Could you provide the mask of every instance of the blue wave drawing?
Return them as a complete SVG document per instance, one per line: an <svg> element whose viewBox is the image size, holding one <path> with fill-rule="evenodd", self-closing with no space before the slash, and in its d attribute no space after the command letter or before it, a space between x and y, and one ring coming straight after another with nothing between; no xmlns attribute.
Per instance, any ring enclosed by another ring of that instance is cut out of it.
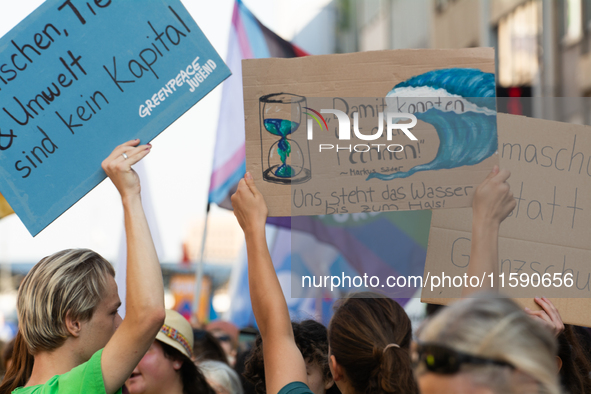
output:
<svg viewBox="0 0 591 394"><path fill-rule="evenodd" d="M489 99L496 97L496 87L494 74L490 73L485 73L477 69L465 68L451 68L431 71L411 78L396 85L390 93L393 93L397 89L405 87L422 87L427 86L436 89L442 89L453 95L462 96L467 100L481 107L485 107L496 112L496 101Z"/></svg>
<svg viewBox="0 0 591 394"><path fill-rule="evenodd" d="M405 172L400 172L389 174L373 173L368 176L367 180L374 178L382 180L389 180L408 177L417 172L423 171L455 168L468 165L474 165L493 155L497 149L496 108L494 75L475 69L452 68L432 71L411 78L395 86L386 97L409 97L409 87L412 94L413 88L426 88L443 90L446 97L451 98L461 96L461 98L475 105L477 108L461 113L432 108L422 113L414 113L417 119L433 125L436 130L440 140L440 144L435 159L428 163L416 166Z"/></svg>

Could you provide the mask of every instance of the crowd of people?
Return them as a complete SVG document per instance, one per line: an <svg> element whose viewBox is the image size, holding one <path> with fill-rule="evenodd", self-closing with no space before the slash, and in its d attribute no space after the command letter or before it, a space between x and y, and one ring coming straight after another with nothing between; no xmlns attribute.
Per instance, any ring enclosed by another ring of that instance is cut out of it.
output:
<svg viewBox="0 0 591 394"><path fill-rule="evenodd" d="M591 337L585 328L564 324L550 299L535 298L540 310L524 310L511 300L494 296L494 287L482 294L472 294L473 289L464 288L463 299L446 306L429 306L427 319L416 328L398 302L376 293L354 293L338 302L328 328L313 320L292 321L270 257L265 235L267 205L248 172L232 198L233 209L246 238L251 301L258 328L242 330L228 322L213 322L202 329L194 329L186 319L175 311L165 310L162 274L141 203L139 178L131 167L149 153L152 147L136 140L117 146L102 166L121 196L125 221L127 252L126 314L123 320L118 314L119 298L111 264L95 252L84 249L60 251L41 260L27 275L19 287L17 306L19 326L17 337L3 349L2 360L6 371L0 387L0 394L93 393L247 394L402 393L510 393L563 394L591 393ZM499 226L516 205L508 184L509 172L495 167L474 194L472 244L469 273L494 271L498 266L497 241Z"/></svg>

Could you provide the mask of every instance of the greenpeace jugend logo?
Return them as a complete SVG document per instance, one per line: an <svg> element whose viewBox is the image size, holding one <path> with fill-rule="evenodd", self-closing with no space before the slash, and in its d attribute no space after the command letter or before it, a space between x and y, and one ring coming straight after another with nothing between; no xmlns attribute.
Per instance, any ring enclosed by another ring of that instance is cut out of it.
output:
<svg viewBox="0 0 591 394"><path fill-rule="evenodd" d="M352 112L353 122L353 127L351 128L351 120L349 115L341 110L333 109L321 109L320 112L308 107L304 107L311 112L303 112L310 117L307 120L307 138L309 141L313 140L314 130L314 120L322 131L328 131L327 121L321 114L332 114L337 118L338 124L337 134L339 140L351 141L351 129L356 138L363 141L374 141L382 138L384 131L384 112L378 112L378 123L375 133L369 134L365 134L360 131L359 122L359 112ZM419 139L409 130L417 124L417 119L415 115L408 113L386 112L386 137L388 141L392 140L395 130L398 130L405 134L410 140L415 141ZM400 144L371 143L357 144L330 144L322 143L318 145L319 152L330 150L356 152L368 152L373 149L378 152L386 150L393 153L403 152L404 146ZM410 123L397 123L402 120L410 120Z"/></svg>

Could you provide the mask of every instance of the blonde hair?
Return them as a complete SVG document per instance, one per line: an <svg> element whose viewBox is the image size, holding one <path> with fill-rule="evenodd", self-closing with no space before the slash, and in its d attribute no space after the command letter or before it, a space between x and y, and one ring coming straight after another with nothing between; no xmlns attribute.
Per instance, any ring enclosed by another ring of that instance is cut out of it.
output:
<svg viewBox="0 0 591 394"><path fill-rule="evenodd" d="M551 332L522 311L514 302L508 299L477 297L456 302L440 311L419 331L418 338L421 342L437 343L467 354L508 362L514 366L522 374L514 374L512 369L492 365L486 366L463 365L460 373L468 374L474 384L491 388L496 393L517 393L527 392L528 386L534 393L555 394L560 393L558 378L558 368L556 363L557 343Z"/></svg>
<svg viewBox="0 0 591 394"><path fill-rule="evenodd" d="M61 346L69 335L65 322L67 313L71 318L86 321L90 319L105 293L107 284L108 276L114 277L115 273L111 264L97 253L87 249L67 249L44 258L31 269L22 282L19 288L17 306L19 329L16 337L12 363L0 385L0 394L8 394L17 388L25 385L31 376L34 362L33 355L40 351L51 351Z"/></svg>
<svg viewBox="0 0 591 394"><path fill-rule="evenodd" d="M195 364L203 374L210 385L218 393L222 392L232 394L243 394L242 384L236 371L227 364L219 361L211 360L207 360Z"/></svg>
<svg viewBox="0 0 591 394"><path fill-rule="evenodd" d="M18 294L17 306L20 331L29 351L33 355L40 351L50 351L61 346L69 335L65 322L67 313L73 319L85 321L90 319L105 293L108 276L114 277L115 273L111 264L96 252L86 249L67 249L44 258L34 266L21 283Z"/></svg>

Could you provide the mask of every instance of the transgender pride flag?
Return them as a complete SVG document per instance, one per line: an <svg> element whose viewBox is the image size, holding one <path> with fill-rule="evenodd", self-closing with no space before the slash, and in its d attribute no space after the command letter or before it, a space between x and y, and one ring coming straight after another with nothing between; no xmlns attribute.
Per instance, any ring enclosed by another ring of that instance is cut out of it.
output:
<svg viewBox="0 0 591 394"><path fill-rule="evenodd" d="M209 203L214 203L231 209L229 197L234 191L237 184L245 172L245 131L241 63L242 59L277 57L294 57L308 55L304 51L279 37L259 22L240 0L236 0L234 7L226 63L233 74L223 83L222 97L214 155L214 159L209 192Z"/></svg>

